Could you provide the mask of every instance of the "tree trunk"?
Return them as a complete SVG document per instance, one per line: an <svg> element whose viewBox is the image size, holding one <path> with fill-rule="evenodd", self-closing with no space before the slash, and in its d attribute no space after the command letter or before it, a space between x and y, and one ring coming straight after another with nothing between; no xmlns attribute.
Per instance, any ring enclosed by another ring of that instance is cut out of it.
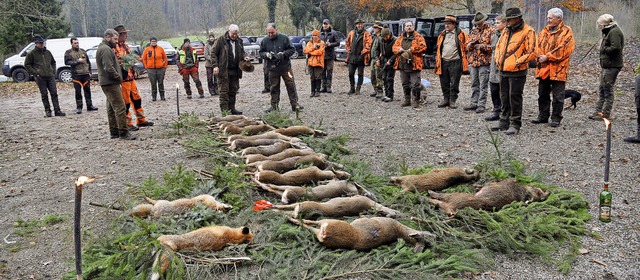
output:
<svg viewBox="0 0 640 280"><path fill-rule="evenodd" d="M467 4L467 8L470 14L475 14L476 12L476 10L474 0L466 0Z"/></svg>
<svg viewBox="0 0 640 280"><path fill-rule="evenodd" d="M504 0L492 0L491 5L491 11L489 12L496 14L502 14L504 5Z"/></svg>

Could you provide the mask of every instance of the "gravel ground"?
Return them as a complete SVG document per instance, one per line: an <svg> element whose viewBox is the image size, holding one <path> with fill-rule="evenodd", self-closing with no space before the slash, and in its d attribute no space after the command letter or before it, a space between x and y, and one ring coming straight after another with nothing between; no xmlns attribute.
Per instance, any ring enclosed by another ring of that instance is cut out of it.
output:
<svg viewBox="0 0 640 280"><path fill-rule="evenodd" d="M43 118L42 106L34 84L0 84L0 99L5 109L0 111L0 192L1 198L0 236L12 233L16 219L38 219L47 214L61 214L68 218L65 222L38 230L35 234L25 237L10 235L4 239L18 243L0 245L0 279L43 279L58 278L73 267L73 244L72 223L74 178L81 175L103 177L85 188L83 200L83 226L99 234L111 234L105 228L120 212L92 206L88 202L107 204L126 197L126 185L140 183L147 177L160 177L163 172L182 161L187 168L201 168L204 164L196 159L186 158L178 137L169 135L171 122L176 118L175 82L183 87L175 66L170 66L166 80L168 101L151 102L148 78L138 79L147 117L157 125L136 131L139 141L109 140L103 95L97 84L93 84L94 103L100 110L76 115L71 85L59 84L60 98L66 117ZM429 164L437 166L471 166L492 155L487 128L494 124L483 121L484 114L462 111L470 97L470 84L468 75L462 78L458 110L436 108L441 98L439 83L432 71L424 71L422 76L432 82L422 110L400 108L400 101L381 103L368 96L372 87L365 84L362 96L349 96L339 92L348 90L347 67L340 63L336 64L333 94L324 94L319 98L310 98L308 75L304 75L304 60L294 60L300 102L306 107L300 117L307 124L321 124L330 135L350 134L352 138L348 145L358 157L371 163L375 172L382 174L390 162L406 161L410 166ZM472 277L482 279L640 279L640 228L637 221L640 192L636 187L640 181L639 145L626 144L621 138L635 134L635 109L633 105L633 78L630 68L625 67L617 82L614 110L611 170L611 188L613 195L613 222L605 225L592 218L587 227L603 236L602 240L586 237L583 244L588 253L578 257L570 274L565 276L532 255L497 256L495 269ZM567 88L579 90L584 94L576 110L566 110L560 128L528 123L537 115L537 81L529 75L524 96L523 126L518 136L500 136L502 149L527 163L529 169L546 171L545 183L582 192L591 206L590 212L595 218L603 176L605 133L603 122L586 119L596 99L599 69L596 54L590 54L584 63L572 68ZM252 117L260 116L269 103L267 94L262 94L262 66L242 79L237 108ZM219 111L217 98L186 100L182 92L180 112L194 112L203 118ZM629 66L634 65L638 58L638 40L630 40L626 49ZM580 46L574 60L579 60L590 46ZM396 92L401 93L397 75ZM281 100L288 100L283 92Z"/></svg>

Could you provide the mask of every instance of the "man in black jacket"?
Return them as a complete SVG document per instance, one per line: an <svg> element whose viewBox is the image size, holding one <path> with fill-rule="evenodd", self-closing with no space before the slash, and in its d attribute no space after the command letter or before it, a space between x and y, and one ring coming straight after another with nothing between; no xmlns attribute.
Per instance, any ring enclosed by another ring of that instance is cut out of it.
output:
<svg viewBox="0 0 640 280"><path fill-rule="evenodd" d="M79 40L75 37L70 38L71 48L65 52L64 59L65 65L71 66L72 80L74 86L76 102L77 106L76 113L81 115L83 105L82 94L82 90L84 90L84 97L86 101L86 105L87 111L94 111L99 109L92 105L91 92L90 86L91 64L84 49L79 48Z"/></svg>
<svg viewBox="0 0 640 280"><path fill-rule="evenodd" d="M335 57L335 47L340 46L340 41L338 40L336 32L332 29L331 24L329 19L324 19L321 32L320 39L325 42L324 68L321 79L322 80L322 84L320 92L324 92L331 93L333 69Z"/></svg>
<svg viewBox="0 0 640 280"><path fill-rule="evenodd" d="M218 89L220 104L220 108L222 112L227 111L234 115L240 115L243 113L235 108L236 98L239 88L239 81L242 77L242 72L238 65L243 60L248 61L249 57L245 54L242 41L238 36L239 28L236 24L231 24L227 32L215 42L210 57L214 75L218 76Z"/></svg>
<svg viewBox="0 0 640 280"><path fill-rule="evenodd" d="M48 94L50 93L55 116L65 116L66 114L61 111L59 105L56 85L55 80L56 66L56 62L51 53L44 45L45 40L40 36L35 36L34 40L36 48L27 54L24 64L26 69L34 78L41 94L41 97L45 110L46 117L52 117Z"/></svg>
<svg viewBox="0 0 640 280"><path fill-rule="evenodd" d="M277 33L276 27L275 23L268 23L266 29L268 36L263 39L260 46L260 56L265 60L266 66L269 72L270 88L271 99L270 103L270 107L267 112L279 110L280 92L280 77L284 80L285 86L287 90L291 107L294 112L305 108L298 103L298 99L290 57L296 52L295 48L289 38L285 35Z"/></svg>

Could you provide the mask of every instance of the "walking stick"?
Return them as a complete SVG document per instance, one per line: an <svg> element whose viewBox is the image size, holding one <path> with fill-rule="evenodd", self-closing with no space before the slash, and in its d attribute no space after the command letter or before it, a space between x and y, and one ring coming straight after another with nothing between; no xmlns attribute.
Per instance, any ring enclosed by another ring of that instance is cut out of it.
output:
<svg viewBox="0 0 640 280"><path fill-rule="evenodd" d="M75 182L76 187L75 190L74 216L74 233L75 255L76 277L77 280L82 280L82 261L81 238L81 229L80 225L81 211L81 200L83 184L91 182L95 179L84 176L80 176Z"/></svg>
<svg viewBox="0 0 640 280"><path fill-rule="evenodd" d="M178 117L180 116L179 101L179 85L180 84L176 83L176 99L177 113Z"/></svg>
<svg viewBox="0 0 640 280"><path fill-rule="evenodd" d="M577 64L577 65L581 64L586 57L594 48L598 43L597 41L596 43L594 43L588 51L581 59Z"/></svg>

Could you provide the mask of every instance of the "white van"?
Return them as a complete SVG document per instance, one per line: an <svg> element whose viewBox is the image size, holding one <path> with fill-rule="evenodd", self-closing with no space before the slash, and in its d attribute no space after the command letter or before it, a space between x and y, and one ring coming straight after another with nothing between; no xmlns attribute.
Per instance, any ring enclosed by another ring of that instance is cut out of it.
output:
<svg viewBox="0 0 640 280"><path fill-rule="evenodd" d="M70 66L65 65L64 60L65 51L71 48L70 38L62 38L60 39L49 39L45 41L45 46L52 54L56 62L56 78L63 82L72 82ZM32 77L29 75L24 66L24 61L27 54L35 48L35 43L32 42L17 54L7 58L4 62L2 71L5 76L10 77L16 82L25 82L31 80ZM80 47L86 50L100 44L103 39L99 37L78 37ZM94 64L92 67L96 67Z"/></svg>

